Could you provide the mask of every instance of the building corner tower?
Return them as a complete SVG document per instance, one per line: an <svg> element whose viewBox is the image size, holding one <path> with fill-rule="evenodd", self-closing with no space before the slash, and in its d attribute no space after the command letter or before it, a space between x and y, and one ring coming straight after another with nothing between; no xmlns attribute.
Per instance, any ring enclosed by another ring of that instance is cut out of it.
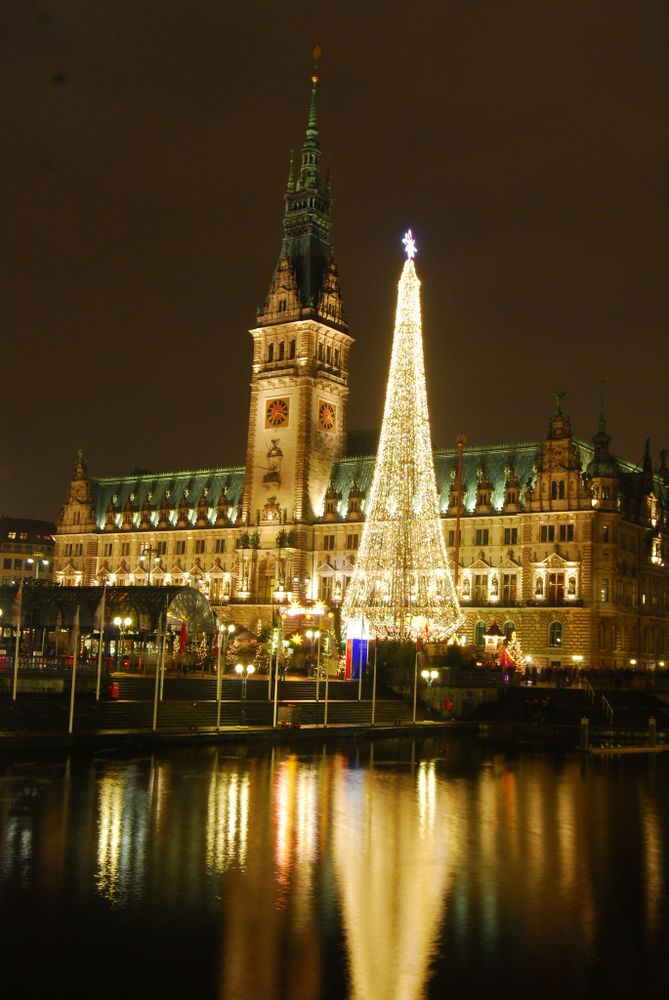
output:
<svg viewBox="0 0 669 1000"><path fill-rule="evenodd" d="M282 525L294 525L300 548L300 526L310 524L320 513L332 466L345 452L349 352L353 339L349 336L341 298L338 272L331 240L331 195L329 179L321 176L317 114L318 74L316 65L312 73L308 122L298 172L294 172L292 157L287 185L281 249L266 299L257 314L257 326L250 331L253 338L253 360L245 480L241 516L246 526L265 525L273 520Z"/></svg>

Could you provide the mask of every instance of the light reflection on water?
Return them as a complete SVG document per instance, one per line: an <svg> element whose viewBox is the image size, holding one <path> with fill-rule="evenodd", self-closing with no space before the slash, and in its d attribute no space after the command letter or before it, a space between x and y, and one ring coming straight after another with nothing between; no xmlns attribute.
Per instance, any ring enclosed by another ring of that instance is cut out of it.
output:
<svg viewBox="0 0 669 1000"><path fill-rule="evenodd" d="M456 985L520 988L539 974L544 995L585 996L598 986L618 987L634 969L629 988L664 969L668 930L669 809L665 792L669 760L640 758L608 761L493 755L476 746L386 742L372 748L297 755L282 748L235 757L210 749L165 751L150 757L0 765L0 910L13 928L39 930L40 910L77 915L109 927L139 924L146 952L163 950L178 928L198 926L200 959L191 974L208 981L203 996L306 999L345 997L355 1000L409 1000L440 995ZM153 969L159 987L162 964Z"/></svg>

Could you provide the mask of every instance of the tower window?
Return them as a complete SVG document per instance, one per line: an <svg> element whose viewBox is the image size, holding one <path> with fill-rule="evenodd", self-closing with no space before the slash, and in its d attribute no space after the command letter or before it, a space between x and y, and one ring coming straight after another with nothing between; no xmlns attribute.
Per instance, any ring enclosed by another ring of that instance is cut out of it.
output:
<svg viewBox="0 0 669 1000"><path fill-rule="evenodd" d="M279 312L285 312L287 308L287 302L284 298L279 301Z"/></svg>
<svg viewBox="0 0 669 1000"><path fill-rule="evenodd" d="M289 354L289 359L294 359L296 355L296 343L295 339L290 341Z"/></svg>
<svg viewBox="0 0 669 1000"><path fill-rule="evenodd" d="M323 361L323 345L322 341L319 341L318 348L318 359L319 361Z"/></svg>
<svg viewBox="0 0 669 1000"><path fill-rule="evenodd" d="M268 350L268 362L270 363L274 361L274 345L273 343L269 345Z"/></svg>
<svg viewBox="0 0 669 1000"><path fill-rule="evenodd" d="M327 345L326 352L326 362L327 364L331 364L331 347Z"/></svg>
<svg viewBox="0 0 669 1000"><path fill-rule="evenodd" d="M280 361L284 360L285 354L285 342L282 341L279 345L278 358L279 362Z"/></svg>
<svg viewBox="0 0 669 1000"><path fill-rule="evenodd" d="M565 491L565 481L563 480L558 481L553 481L551 484L551 499L564 499L566 494Z"/></svg>

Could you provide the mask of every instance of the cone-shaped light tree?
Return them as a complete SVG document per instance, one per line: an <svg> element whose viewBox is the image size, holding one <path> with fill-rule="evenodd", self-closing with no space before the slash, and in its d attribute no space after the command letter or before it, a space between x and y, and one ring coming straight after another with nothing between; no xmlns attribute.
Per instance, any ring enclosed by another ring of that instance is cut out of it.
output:
<svg viewBox="0 0 669 1000"><path fill-rule="evenodd" d="M349 637L369 635L403 641L416 638L445 639L454 633L462 622L441 527L433 459L424 368L419 282L414 265L415 243L410 230L404 238L407 256L399 283L394 337L381 435L364 528L353 574L344 599L342 614Z"/></svg>

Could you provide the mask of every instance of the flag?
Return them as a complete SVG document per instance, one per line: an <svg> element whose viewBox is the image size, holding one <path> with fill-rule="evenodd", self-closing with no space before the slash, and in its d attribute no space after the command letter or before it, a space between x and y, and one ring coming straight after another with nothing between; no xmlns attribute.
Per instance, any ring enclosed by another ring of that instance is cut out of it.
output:
<svg viewBox="0 0 669 1000"><path fill-rule="evenodd" d="M97 629L102 633L104 627L106 595L106 588L103 584L102 596L95 613L94 620Z"/></svg>
<svg viewBox="0 0 669 1000"><path fill-rule="evenodd" d="M15 626L19 626L21 621L22 614L23 594L23 579L20 584L13 603L12 612L12 624Z"/></svg>
<svg viewBox="0 0 669 1000"><path fill-rule="evenodd" d="M187 645L188 639L188 634L186 622L182 621L179 644L179 649L180 653L184 653Z"/></svg>
<svg viewBox="0 0 669 1000"><path fill-rule="evenodd" d="M77 606L74 616L71 630L72 646L73 652L77 650L79 641L80 631L80 607Z"/></svg>

